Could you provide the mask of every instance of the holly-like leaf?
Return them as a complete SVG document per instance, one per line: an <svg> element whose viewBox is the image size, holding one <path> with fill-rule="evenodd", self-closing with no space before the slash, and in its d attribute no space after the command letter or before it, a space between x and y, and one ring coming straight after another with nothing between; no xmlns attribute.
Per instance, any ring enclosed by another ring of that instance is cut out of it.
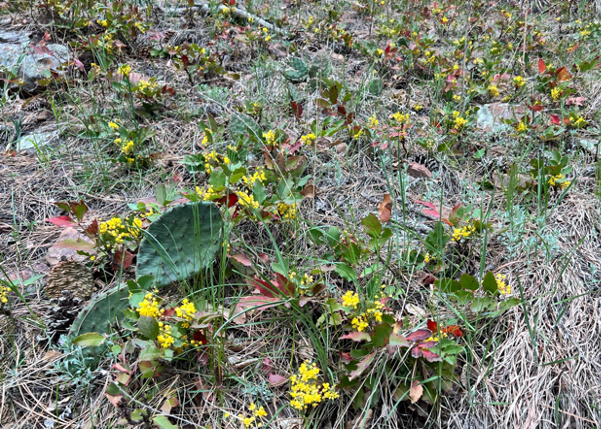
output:
<svg viewBox="0 0 601 429"><path fill-rule="evenodd" d="M168 417L164 415L158 415L154 417L153 418L153 422L161 429L178 429L178 426L173 424L169 421Z"/></svg>
<svg viewBox="0 0 601 429"><path fill-rule="evenodd" d="M498 291L498 284L496 279L493 273L489 271L490 272L487 272L483 280L482 285L484 291L494 294Z"/></svg>
<svg viewBox="0 0 601 429"><path fill-rule="evenodd" d="M382 230L382 226L379 219L373 214L368 215L360 221L364 228L366 233L372 238L376 238L380 237Z"/></svg>
<svg viewBox="0 0 601 429"><path fill-rule="evenodd" d="M463 274L460 279L460 284L463 289L471 290L474 291L478 289L480 285L476 278L468 274Z"/></svg>
<svg viewBox="0 0 601 429"><path fill-rule="evenodd" d="M369 334L365 332L351 332L349 333L344 335L340 337L340 340L347 339L357 342L365 341L369 341L371 338Z"/></svg>
<svg viewBox="0 0 601 429"><path fill-rule="evenodd" d="M349 380L351 381L359 377L369 366L373 361L375 357L376 353L375 351L365 357L362 361L357 364L357 368L351 372L349 376Z"/></svg>
<svg viewBox="0 0 601 429"><path fill-rule="evenodd" d="M85 214L88 210L88 208L83 200L78 201L80 202L71 202L70 205L71 210L75 215L79 223L82 220Z"/></svg>
<svg viewBox="0 0 601 429"><path fill-rule="evenodd" d="M156 319L152 317L145 316L141 316L138 320L138 329L141 334L145 337L151 340L155 340L159 333L159 325Z"/></svg>
<svg viewBox="0 0 601 429"><path fill-rule="evenodd" d="M421 351L424 358L429 362L439 362L443 359L437 354L425 348L423 348L419 347Z"/></svg>
<svg viewBox="0 0 601 429"><path fill-rule="evenodd" d="M135 255L128 251L127 250L123 251L119 249L115 252L114 259L113 269L118 270L122 264L123 269L127 269L133 264L133 260Z"/></svg>
<svg viewBox="0 0 601 429"><path fill-rule="evenodd" d="M406 338L398 334L394 333L390 335L389 340L389 345L393 346L402 347L410 347L410 343L406 340Z"/></svg>
<svg viewBox="0 0 601 429"><path fill-rule="evenodd" d="M76 223L67 215L62 215L45 220L57 226L62 227L67 227L72 226Z"/></svg>
<svg viewBox="0 0 601 429"><path fill-rule="evenodd" d="M387 345L389 340L390 335L393 329L391 325L384 323L376 326L372 335L372 340L374 347L383 347Z"/></svg>
<svg viewBox="0 0 601 429"><path fill-rule="evenodd" d="M419 329L409 334L406 338L407 341L416 342L422 341L428 338L432 335L432 331L428 329Z"/></svg>
<svg viewBox="0 0 601 429"><path fill-rule="evenodd" d="M248 267L252 266L252 262L248 257L247 255L243 253L233 255L229 256L231 258L235 260L241 264L246 267Z"/></svg>

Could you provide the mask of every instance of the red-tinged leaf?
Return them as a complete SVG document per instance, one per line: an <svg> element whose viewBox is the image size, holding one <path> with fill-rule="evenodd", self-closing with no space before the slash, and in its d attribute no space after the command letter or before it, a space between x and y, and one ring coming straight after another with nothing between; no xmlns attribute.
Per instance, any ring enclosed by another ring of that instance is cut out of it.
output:
<svg viewBox="0 0 601 429"><path fill-rule="evenodd" d="M286 383L288 379L278 374L273 374L273 373L268 376L268 378L270 385L274 386L278 386L282 385Z"/></svg>
<svg viewBox="0 0 601 429"><path fill-rule="evenodd" d="M410 343L402 336L398 334L394 333L392 333L389 338L389 345L399 347L410 347Z"/></svg>
<svg viewBox="0 0 601 429"><path fill-rule="evenodd" d="M302 116L303 112L303 106L301 103L297 103L293 101L291 101L290 104L292 111L297 120L300 120Z"/></svg>
<svg viewBox="0 0 601 429"><path fill-rule="evenodd" d="M98 222L95 218L85 230L84 228L84 233L94 236L97 235L99 231Z"/></svg>
<svg viewBox="0 0 601 429"><path fill-rule="evenodd" d="M179 406L179 402L177 398L176 397L172 397L168 399L162 404L162 405L160 409L163 413L167 414L171 414L171 410L176 407Z"/></svg>
<svg viewBox="0 0 601 429"><path fill-rule="evenodd" d="M421 351L424 358L429 362L439 362L443 359L437 354L427 349L424 349L420 348Z"/></svg>
<svg viewBox="0 0 601 429"><path fill-rule="evenodd" d="M268 263L269 261L269 257L268 255L264 253L260 253L258 256L264 263Z"/></svg>
<svg viewBox="0 0 601 429"><path fill-rule="evenodd" d="M237 305L236 312L251 308L255 308L258 310L262 310L282 304L282 302L279 298L269 297L257 295L258 296L250 296L241 298Z"/></svg>
<svg viewBox="0 0 601 429"><path fill-rule="evenodd" d="M192 336L193 340L203 345L206 345L208 342L208 340L206 336L202 331L198 330L195 330Z"/></svg>
<svg viewBox="0 0 601 429"><path fill-rule="evenodd" d="M120 249L115 252L113 268L117 271L123 262L123 269L127 269L131 266L133 262L134 254L126 250L125 249L125 253Z"/></svg>
<svg viewBox="0 0 601 429"><path fill-rule="evenodd" d="M529 109L530 110L534 112L539 112L543 110L543 106L539 104L536 104L532 105L526 104Z"/></svg>
<svg viewBox="0 0 601 429"><path fill-rule="evenodd" d="M435 332L439 331L438 330L438 326L436 321L429 319L427 321L427 327L430 331Z"/></svg>
<svg viewBox="0 0 601 429"><path fill-rule="evenodd" d="M237 254L228 256L241 264L246 267L248 267L252 266L252 262L244 253L241 253Z"/></svg>
<svg viewBox="0 0 601 429"><path fill-rule="evenodd" d="M391 212L393 204L392 203L392 199L390 194L385 194L382 201L378 206L379 218L381 222L388 222L391 217Z"/></svg>
<svg viewBox="0 0 601 429"><path fill-rule="evenodd" d="M422 284L424 285L428 285L433 284L436 280L435 276L434 276L431 274L425 274L421 280Z"/></svg>
<svg viewBox="0 0 601 429"><path fill-rule="evenodd" d="M122 404L120 404L123 397L122 395L111 395L107 393L105 393L105 396L109 402L113 405L118 408Z"/></svg>
<svg viewBox="0 0 601 429"><path fill-rule="evenodd" d="M432 331L428 329L419 329L409 334L406 338L408 341L417 342L422 341L428 338L432 335Z"/></svg>
<svg viewBox="0 0 601 429"><path fill-rule="evenodd" d="M567 50L568 53L572 53L573 52L578 48L579 44L580 43L576 43L575 45Z"/></svg>
<svg viewBox="0 0 601 429"><path fill-rule="evenodd" d="M267 374L271 373L273 370L271 359L267 358L263 358L262 360L263 366L263 371Z"/></svg>
<svg viewBox="0 0 601 429"><path fill-rule="evenodd" d="M582 106L583 102L587 99L584 97L571 97L566 99L566 105L573 105Z"/></svg>
<svg viewBox="0 0 601 429"><path fill-rule="evenodd" d="M544 73L546 69L546 65L543 59L539 59L538 63L538 67L540 74L542 74Z"/></svg>
<svg viewBox="0 0 601 429"><path fill-rule="evenodd" d="M415 403L422 397L423 393L423 386L417 381L413 381L409 392L409 396L411 400L412 403Z"/></svg>
<svg viewBox="0 0 601 429"><path fill-rule="evenodd" d="M277 293L277 286L267 281L260 279L256 278L253 280L253 284L259 291L264 297L274 298Z"/></svg>
<svg viewBox="0 0 601 429"><path fill-rule="evenodd" d="M218 205L222 205L226 203L227 200L227 207L230 208L236 204L238 202L239 198L234 192L230 194L214 201Z"/></svg>
<svg viewBox="0 0 601 429"><path fill-rule="evenodd" d="M551 121L552 123L556 125L560 125L560 117L558 115L552 114L550 115Z"/></svg>
<svg viewBox="0 0 601 429"><path fill-rule="evenodd" d="M422 356L422 349L418 348L420 347L415 346L411 351L411 355L416 359Z"/></svg>
<svg viewBox="0 0 601 429"><path fill-rule="evenodd" d="M313 297L311 297L304 295L299 298L299 307L303 307L308 303L313 300Z"/></svg>
<svg viewBox="0 0 601 429"><path fill-rule="evenodd" d="M437 344L437 341L428 341L418 344L418 347L424 349L429 349L433 347Z"/></svg>
<svg viewBox="0 0 601 429"><path fill-rule="evenodd" d="M356 369L350 373L349 378L350 382L351 381L355 379L361 375L369 366L371 364L375 357L376 352L375 351L365 357L361 362L359 362Z"/></svg>
<svg viewBox="0 0 601 429"><path fill-rule="evenodd" d="M451 334L455 337L461 337L464 335L463 334L459 326L457 325L450 325L442 329L442 332Z"/></svg>
<svg viewBox="0 0 601 429"><path fill-rule="evenodd" d="M342 361L346 364L347 364L353 361L353 359L349 352L340 352L340 354Z"/></svg>
<svg viewBox="0 0 601 429"><path fill-rule="evenodd" d="M85 69L83 63L77 58L75 58L74 61L74 63L82 73L83 71L84 73Z"/></svg>
<svg viewBox="0 0 601 429"><path fill-rule="evenodd" d="M95 245L92 243L79 239L68 239L60 242L55 245L55 247L60 248L66 248L71 249L77 251L90 251L94 249Z"/></svg>
<svg viewBox="0 0 601 429"><path fill-rule="evenodd" d="M279 273L274 273L277 281L275 283L278 289L285 296L293 296L295 291L295 284L286 277Z"/></svg>
<svg viewBox="0 0 601 429"><path fill-rule="evenodd" d="M119 363L116 363L112 365L112 368L120 371L124 373L131 374L132 372L130 369L126 368L123 364Z"/></svg>
<svg viewBox="0 0 601 429"><path fill-rule="evenodd" d="M75 223L69 216L65 215L62 216L58 216L45 220L57 226L62 227L66 227L73 226Z"/></svg>
<svg viewBox="0 0 601 429"><path fill-rule="evenodd" d="M357 342L365 341L369 341L371 338L369 334L365 332L352 332L347 334L340 337L340 340L347 339Z"/></svg>
<svg viewBox="0 0 601 429"><path fill-rule="evenodd" d="M572 76L567 70L566 67L562 67L555 72L558 82L562 82L566 81L571 80Z"/></svg>

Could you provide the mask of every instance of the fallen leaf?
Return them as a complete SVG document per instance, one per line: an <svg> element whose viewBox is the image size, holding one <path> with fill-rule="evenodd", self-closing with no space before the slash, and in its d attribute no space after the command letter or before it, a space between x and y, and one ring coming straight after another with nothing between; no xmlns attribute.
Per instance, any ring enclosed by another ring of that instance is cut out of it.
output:
<svg viewBox="0 0 601 429"><path fill-rule="evenodd" d="M269 383L273 386L279 386L286 383L287 382L287 378L282 376L278 374L273 374L273 373L268 376Z"/></svg>
<svg viewBox="0 0 601 429"><path fill-rule="evenodd" d="M432 335L432 332L428 329L419 329L409 334L406 338L408 341L417 342L422 341L428 338Z"/></svg>
<svg viewBox="0 0 601 429"><path fill-rule="evenodd" d="M408 164L408 168L407 173L408 171L409 176L416 178L432 178L432 174L428 168L421 164L414 162L409 162Z"/></svg>
<svg viewBox="0 0 601 429"><path fill-rule="evenodd" d="M243 253L233 255L229 256L231 258L235 260L241 264L246 267L248 267L252 266L252 261Z"/></svg>
<svg viewBox="0 0 601 429"><path fill-rule="evenodd" d="M340 337L339 339L341 340L345 339L349 339L356 342L367 341L369 341L371 338L369 334L365 332L352 332L347 334Z"/></svg>
<svg viewBox="0 0 601 429"><path fill-rule="evenodd" d="M375 357L376 352L372 352L372 353L368 355L358 364L356 369L350 373L349 380L351 381L360 376L368 367L374 359Z"/></svg>
<svg viewBox="0 0 601 429"><path fill-rule="evenodd" d="M69 227L74 225L75 223L70 217L66 215L62 215L62 216L53 217L53 218L46 219L46 221L60 227Z"/></svg>
<svg viewBox="0 0 601 429"><path fill-rule="evenodd" d="M378 206L379 216L380 221L384 222L388 222L389 221L391 217L392 203L392 199L390 194L385 194L382 201Z"/></svg>
<svg viewBox="0 0 601 429"><path fill-rule="evenodd" d="M412 403L416 402L422 397L423 393L423 387L418 381L414 381L412 384L409 394Z"/></svg>
<svg viewBox="0 0 601 429"><path fill-rule="evenodd" d="M316 188L315 186L311 184L307 184L304 188L300 193L302 195L306 198L314 198L316 194Z"/></svg>

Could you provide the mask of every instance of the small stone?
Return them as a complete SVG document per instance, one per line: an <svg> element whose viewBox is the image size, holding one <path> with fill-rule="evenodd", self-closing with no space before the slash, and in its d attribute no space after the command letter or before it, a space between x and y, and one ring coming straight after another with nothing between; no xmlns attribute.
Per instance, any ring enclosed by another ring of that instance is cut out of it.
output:
<svg viewBox="0 0 601 429"><path fill-rule="evenodd" d="M51 146L59 141L59 134L58 130L54 130L56 131L34 133L23 137L19 139L16 143L16 150L22 152L30 154L35 154L44 147Z"/></svg>
<svg viewBox="0 0 601 429"><path fill-rule="evenodd" d="M514 118L519 119L525 114L525 106L516 106L505 103L492 103L480 107L477 113L477 126L484 131L491 133L498 133L510 130L511 128L507 124L502 121Z"/></svg>

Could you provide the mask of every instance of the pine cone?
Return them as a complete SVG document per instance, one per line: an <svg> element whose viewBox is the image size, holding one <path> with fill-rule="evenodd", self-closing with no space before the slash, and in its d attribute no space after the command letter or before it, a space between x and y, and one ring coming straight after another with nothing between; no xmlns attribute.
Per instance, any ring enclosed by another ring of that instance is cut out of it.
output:
<svg viewBox="0 0 601 429"><path fill-rule="evenodd" d="M61 334L66 334L83 306L84 301L80 298L75 296L69 291L63 291L61 298L50 300L53 305L46 317L47 334L51 342L56 342L59 338Z"/></svg>
<svg viewBox="0 0 601 429"><path fill-rule="evenodd" d="M91 272L84 264L71 260L67 260L59 263L52 268L46 279L46 284L45 288L47 295L51 298L61 299L63 291L70 291L74 296L84 300L90 297L94 288L94 280Z"/></svg>

